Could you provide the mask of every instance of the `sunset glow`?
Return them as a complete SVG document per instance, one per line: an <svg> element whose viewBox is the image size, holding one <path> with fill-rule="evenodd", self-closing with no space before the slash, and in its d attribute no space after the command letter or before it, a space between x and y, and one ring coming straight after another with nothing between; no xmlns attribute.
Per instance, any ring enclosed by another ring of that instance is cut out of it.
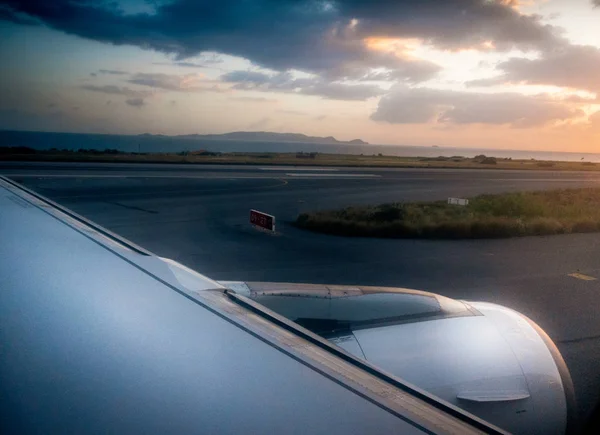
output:
<svg viewBox="0 0 600 435"><path fill-rule="evenodd" d="M273 10L261 0L241 4L213 17L202 15L199 2L184 0L162 3L139 0L120 0L117 8L94 8L94 1L74 5L68 0L59 0L53 8L27 6L28 2L6 2L0 27L1 37L0 54L7 60L1 74L0 129L136 134L148 132L166 134L217 133L239 130L293 132L350 139L358 137L372 143L594 151L600 151L600 101L600 25L600 10L589 0L553 0L541 1L491 0L472 1L461 9L449 2L440 2L437 8L399 3L376 7L339 1L317 2L322 7L302 9L284 0ZM93 26L78 26L53 14L60 10L69 17L102 15Z"/></svg>

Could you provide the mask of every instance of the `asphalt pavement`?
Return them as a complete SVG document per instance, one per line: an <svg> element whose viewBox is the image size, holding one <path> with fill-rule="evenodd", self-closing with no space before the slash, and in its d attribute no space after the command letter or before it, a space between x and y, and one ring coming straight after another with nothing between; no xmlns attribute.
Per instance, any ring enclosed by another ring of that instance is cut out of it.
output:
<svg viewBox="0 0 600 435"><path fill-rule="evenodd" d="M214 279L221 280L274 281L395 286L426 290L461 299L495 302L515 309L537 322L558 345L571 371L582 416L587 415L596 402L600 391L600 234L581 234L494 240L439 241L348 238L311 233L294 228L290 223L300 212L354 205L467 197L482 193L574 187L600 186L600 174L585 172L344 168L271 167L233 165L107 164L79 163L0 163L0 173L13 179L159 255L176 260ZM273 235L258 231L249 224L249 209L257 209L275 216L277 234Z"/></svg>

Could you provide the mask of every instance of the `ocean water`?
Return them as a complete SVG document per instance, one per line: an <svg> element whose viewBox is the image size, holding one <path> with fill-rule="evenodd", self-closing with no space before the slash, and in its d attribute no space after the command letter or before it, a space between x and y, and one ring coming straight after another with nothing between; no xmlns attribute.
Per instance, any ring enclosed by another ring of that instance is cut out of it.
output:
<svg viewBox="0 0 600 435"><path fill-rule="evenodd" d="M473 157L480 154L503 158L566 161L579 161L600 162L600 153L586 153L538 151L472 148L412 146L402 145L375 145L323 144L292 142L270 142L223 140L211 140L162 136L143 136L87 134L34 132L10 131L0 131L0 146L25 146L41 150L47 150L53 148L75 150L82 148L103 150L108 148L128 152L175 152L201 150L221 152L314 152L336 154L359 154L371 155L380 153L384 155L410 157L419 157L456 156Z"/></svg>

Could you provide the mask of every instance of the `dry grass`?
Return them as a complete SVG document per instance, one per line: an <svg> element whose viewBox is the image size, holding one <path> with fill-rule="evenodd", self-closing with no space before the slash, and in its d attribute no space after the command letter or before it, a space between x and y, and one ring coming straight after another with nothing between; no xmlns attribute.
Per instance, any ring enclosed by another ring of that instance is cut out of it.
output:
<svg viewBox="0 0 600 435"><path fill-rule="evenodd" d="M482 195L471 199L468 206L449 205L445 202L399 203L368 207L350 207L339 210L314 212L300 215L295 222L298 227L330 234L350 236L397 238L439 238L452 239L475 238L500 238L520 236L592 232L600 231L600 189L593 188L511 193L496 195Z"/></svg>
<svg viewBox="0 0 600 435"><path fill-rule="evenodd" d="M322 166L426 168L490 169L488 170L503 169L534 170L541 171L600 171L600 165L589 162L551 162L531 160L514 160L480 156L469 158L459 156L443 157L403 157L375 155L318 154L315 159L297 158L296 153L253 153L249 152L215 153L194 151L179 153L127 153L114 150L76 152L78 151L56 150L39 151L24 147L0 147L0 161L49 161L72 162L107 162L152 163L229 164L312 166Z"/></svg>

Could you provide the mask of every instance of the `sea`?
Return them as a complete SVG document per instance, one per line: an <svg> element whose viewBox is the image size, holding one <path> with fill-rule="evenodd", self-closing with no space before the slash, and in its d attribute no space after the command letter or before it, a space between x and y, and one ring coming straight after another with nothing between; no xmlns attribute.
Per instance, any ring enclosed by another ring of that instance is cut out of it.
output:
<svg viewBox="0 0 600 435"><path fill-rule="evenodd" d="M472 148L398 145L383 145L323 144L315 143L224 140L152 135L117 135L41 132L13 131L0 131L0 146L24 146L40 150L48 150L53 148L73 150L84 149L94 149L98 150L115 149L124 152L135 152L148 153L193 151L202 150L218 152L314 152L330 154L378 155L409 157L422 157L455 156L472 157L482 154L499 158L526 159L561 161L577 161L600 162L600 153L565 152Z"/></svg>

